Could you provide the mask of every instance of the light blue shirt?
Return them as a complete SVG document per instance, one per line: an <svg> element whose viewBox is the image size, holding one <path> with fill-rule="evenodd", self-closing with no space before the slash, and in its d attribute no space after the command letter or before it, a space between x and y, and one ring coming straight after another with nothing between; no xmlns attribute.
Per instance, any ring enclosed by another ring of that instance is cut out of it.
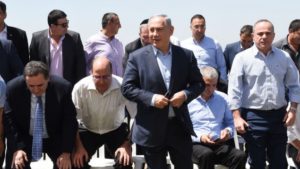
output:
<svg viewBox="0 0 300 169"><path fill-rule="evenodd" d="M169 49L168 53L165 54L161 52L161 51L154 47L153 46L154 53L156 57L158 65L164 81L166 87L168 91L169 89L171 77L172 58L172 51L170 46ZM168 116L170 117L174 117L175 115L173 108L170 105L169 107L169 112ZM155 95L152 97L152 101L151 104L154 105Z"/></svg>
<svg viewBox="0 0 300 169"><path fill-rule="evenodd" d="M241 108L241 107L246 108L266 110L278 109L288 104L285 98L286 90L287 88L289 90L288 95L290 101L293 102L300 103L300 97L299 74L295 65L287 53L279 49L272 47L271 51L265 57L263 53L258 51L257 47L254 45L250 48L237 54L234 60L229 77L229 85L228 92L230 105L230 109L233 110Z"/></svg>
<svg viewBox="0 0 300 169"><path fill-rule="evenodd" d="M188 104L188 108L195 133L196 133L197 137L193 136L192 137L193 142L200 142L201 135L213 135L219 138L222 130L224 129L228 129L230 133L230 136L233 136L234 123L232 113L229 108L227 100L227 94L217 91L216 90L208 101L206 101L200 96L192 101Z"/></svg>
<svg viewBox="0 0 300 169"><path fill-rule="evenodd" d="M222 49L220 44L215 40L209 37L205 36L204 36L202 40L199 42L195 41L192 37L185 40L180 43L182 48L183 47L193 51L194 54L197 61L198 67L199 69L204 66L209 66L213 67L219 71L220 73L220 78L226 82L227 82L227 71L224 57Z"/></svg>
<svg viewBox="0 0 300 169"><path fill-rule="evenodd" d="M6 23L4 28L0 33L0 39L4 39L7 40L7 26Z"/></svg>
<svg viewBox="0 0 300 169"><path fill-rule="evenodd" d="M6 86L4 81L2 77L0 75L0 108L3 108L5 103L6 98L6 94L5 96L6 92Z"/></svg>
<svg viewBox="0 0 300 169"><path fill-rule="evenodd" d="M166 88L169 89L170 82L171 78L171 74L172 60L172 52L170 47L168 53L164 54L159 50L157 48L153 47L155 56L156 56L158 65L159 65L160 71L162 73L162 77L163 77Z"/></svg>

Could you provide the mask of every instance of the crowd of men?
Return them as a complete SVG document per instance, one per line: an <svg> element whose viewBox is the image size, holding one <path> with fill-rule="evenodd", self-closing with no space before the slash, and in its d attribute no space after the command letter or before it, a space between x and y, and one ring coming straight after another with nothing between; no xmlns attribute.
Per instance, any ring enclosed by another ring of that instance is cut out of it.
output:
<svg viewBox="0 0 300 169"><path fill-rule="evenodd" d="M213 169L215 164L221 164L231 169L244 169L247 161L251 169L265 169L267 160L269 169L282 169L287 168L286 152L293 159L297 167L300 167L300 97L299 69L300 63L300 19L294 19L288 29L288 36L273 44L275 35L273 23L266 19L259 20L252 25L245 25L241 28L239 41L226 45L224 52L218 41L205 35L206 23L204 16L196 13L190 20L191 37L180 42L173 35L174 28L168 15L155 15L141 22L139 31L139 38L124 47L121 41L116 36L121 25L118 15L112 12L103 14L101 30L90 37L83 45L79 33L69 30L67 14L59 9L52 10L48 15L48 29L33 33L29 47L25 30L5 25L6 5L0 0L0 165L5 161L5 169L29 169L31 162L40 160L44 151L53 162L53 168L62 169L88 169L90 159L99 147L106 145L108 154L115 159L114 169L132 169L132 141L137 145L139 153L143 154L149 169L167 169L166 157L168 153L172 163L176 169L193 169L193 162L201 169ZM233 143L233 136L236 130L245 140L246 152L236 149ZM124 121L126 117L135 119L132 127Z"/></svg>

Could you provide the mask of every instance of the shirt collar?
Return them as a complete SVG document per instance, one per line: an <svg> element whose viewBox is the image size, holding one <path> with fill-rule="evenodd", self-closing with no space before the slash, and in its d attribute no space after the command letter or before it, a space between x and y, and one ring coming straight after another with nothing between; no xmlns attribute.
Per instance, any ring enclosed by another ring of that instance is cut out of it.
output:
<svg viewBox="0 0 300 169"><path fill-rule="evenodd" d="M214 98L215 97L215 93L214 91L210 98L206 101L200 94L197 99L200 101L204 102L208 102Z"/></svg>
<svg viewBox="0 0 300 169"><path fill-rule="evenodd" d="M7 27L6 24L4 28L0 33L0 38L7 39L9 38L9 35L7 33Z"/></svg>
<svg viewBox="0 0 300 169"><path fill-rule="evenodd" d="M252 52L253 51L255 55L268 56L274 52L274 48L276 47L272 46L270 51L266 54L268 55L265 55L261 52L259 51L255 44L250 48L252 48Z"/></svg>
<svg viewBox="0 0 300 169"><path fill-rule="evenodd" d="M42 99L43 101L46 95L46 93L44 93L40 96ZM32 97L36 100L38 99L38 96L37 96L33 94L32 93Z"/></svg>
<svg viewBox="0 0 300 169"><path fill-rule="evenodd" d="M7 25L5 23L5 26L2 32L0 32L0 33L4 33L7 34Z"/></svg>
<svg viewBox="0 0 300 169"><path fill-rule="evenodd" d="M158 49L152 45L152 46L155 56L159 55L157 54L166 55L162 53L164 52L162 52ZM169 44L169 50L167 54L167 55L171 55L172 57L172 51L171 44Z"/></svg>
<svg viewBox="0 0 300 169"><path fill-rule="evenodd" d="M99 33L100 37L101 37L107 41L109 42L114 40L115 38L115 36L109 37L105 35L102 31L99 31Z"/></svg>
<svg viewBox="0 0 300 169"><path fill-rule="evenodd" d="M52 39L50 35L50 30L49 28L48 35L48 39L51 40ZM65 37L65 35L63 35L60 39L60 43ZM51 42L51 41L50 40L50 42Z"/></svg>
<svg viewBox="0 0 300 169"><path fill-rule="evenodd" d="M206 37L205 34L200 40L196 40L193 36L192 39L194 43L194 44L198 45L202 44L200 43L203 42Z"/></svg>

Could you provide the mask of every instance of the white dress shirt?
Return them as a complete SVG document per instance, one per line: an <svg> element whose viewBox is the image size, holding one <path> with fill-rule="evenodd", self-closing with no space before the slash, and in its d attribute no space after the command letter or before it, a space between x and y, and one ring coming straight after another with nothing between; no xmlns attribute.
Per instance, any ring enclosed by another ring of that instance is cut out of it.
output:
<svg viewBox="0 0 300 169"><path fill-rule="evenodd" d="M112 74L112 82L109 88L102 94L98 92L95 85L93 81L93 77L91 75L84 78L77 83L75 85L72 92L72 97L77 113L77 118L80 124L82 124L87 129L92 132L100 134L104 134L114 130L118 128L124 122L125 114L125 105L131 116L134 117L136 113L136 103L128 101L122 94L120 89L122 81L122 78Z"/></svg>

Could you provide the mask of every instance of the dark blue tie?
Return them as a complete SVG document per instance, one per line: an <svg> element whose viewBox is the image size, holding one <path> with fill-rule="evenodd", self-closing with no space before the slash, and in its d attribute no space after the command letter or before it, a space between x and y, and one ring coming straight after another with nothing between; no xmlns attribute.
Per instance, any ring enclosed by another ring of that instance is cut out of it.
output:
<svg viewBox="0 0 300 169"><path fill-rule="evenodd" d="M33 130L33 134L32 151L32 161L38 161L42 156L42 152L43 142L42 138L43 134L43 105L42 101L41 96L38 96L37 98L34 122Z"/></svg>

